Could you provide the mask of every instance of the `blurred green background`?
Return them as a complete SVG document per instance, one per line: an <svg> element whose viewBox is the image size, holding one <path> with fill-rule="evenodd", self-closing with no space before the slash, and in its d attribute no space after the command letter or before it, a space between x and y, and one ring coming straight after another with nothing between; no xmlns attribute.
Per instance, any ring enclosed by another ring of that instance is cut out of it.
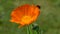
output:
<svg viewBox="0 0 60 34"><path fill-rule="evenodd" d="M40 15L36 21L33 23L37 23L42 30L43 30L43 34L60 34L60 0L0 0L0 34L27 34L27 28L28 26L26 26L22 28L19 29L18 26L18 24L9 22L10 16L11 11L15 8L22 5L27 4L31 4L40 5L41 7L40 11L41 9L41 14ZM30 32L34 32L31 28L32 28L31 25L29 25L30 29L31 29ZM33 33L33 34L34 34L35 33Z"/></svg>

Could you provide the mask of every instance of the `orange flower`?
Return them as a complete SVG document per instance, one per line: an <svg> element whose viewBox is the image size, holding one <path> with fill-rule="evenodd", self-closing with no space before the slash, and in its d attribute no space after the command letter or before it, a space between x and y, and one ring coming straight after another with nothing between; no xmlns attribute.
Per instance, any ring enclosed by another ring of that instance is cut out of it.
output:
<svg viewBox="0 0 60 34"><path fill-rule="evenodd" d="M28 25L32 23L34 22L32 21L35 21L40 13L39 8L38 7L33 5L32 5L27 4L20 6L12 11L11 16L11 17L10 21L13 22L14 22L21 25L19 26L21 27L25 25Z"/></svg>

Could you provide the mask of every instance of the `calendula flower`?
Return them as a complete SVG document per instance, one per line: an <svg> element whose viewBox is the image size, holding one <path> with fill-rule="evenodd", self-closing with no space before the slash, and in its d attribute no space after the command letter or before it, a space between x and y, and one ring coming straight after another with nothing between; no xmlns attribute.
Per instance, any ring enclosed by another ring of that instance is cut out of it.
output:
<svg viewBox="0 0 60 34"><path fill-rule="evenodd" d="M10 21L15 23L20 24L20 27L31 24L32 23L35 21L40 13L40 11L38 7L34 5L25 4L25 5L20 6L12 11L11 13L11 17Z"/></svg>

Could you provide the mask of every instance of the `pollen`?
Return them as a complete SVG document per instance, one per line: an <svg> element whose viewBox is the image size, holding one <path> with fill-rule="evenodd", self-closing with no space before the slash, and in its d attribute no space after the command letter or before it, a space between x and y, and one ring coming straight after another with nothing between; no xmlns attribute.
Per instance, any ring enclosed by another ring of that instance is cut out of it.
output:
<svg viewBox="0 0 60 34"><path fill-rule="evenodd" d="M31 16L23 16L21 20L23 23L28 24L30 22L31 18Z"/></svg>

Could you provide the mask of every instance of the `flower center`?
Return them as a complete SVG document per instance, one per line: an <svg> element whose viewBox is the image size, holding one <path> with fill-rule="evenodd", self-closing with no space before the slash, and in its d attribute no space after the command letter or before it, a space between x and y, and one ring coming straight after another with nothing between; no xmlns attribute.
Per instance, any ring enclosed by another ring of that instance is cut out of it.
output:
<svg viewBox="0 0 60 34"><path fill-rule="evenodd" d="M23 16L21 20L23 23L28 24L31 20L31 16Z"/></svg>

